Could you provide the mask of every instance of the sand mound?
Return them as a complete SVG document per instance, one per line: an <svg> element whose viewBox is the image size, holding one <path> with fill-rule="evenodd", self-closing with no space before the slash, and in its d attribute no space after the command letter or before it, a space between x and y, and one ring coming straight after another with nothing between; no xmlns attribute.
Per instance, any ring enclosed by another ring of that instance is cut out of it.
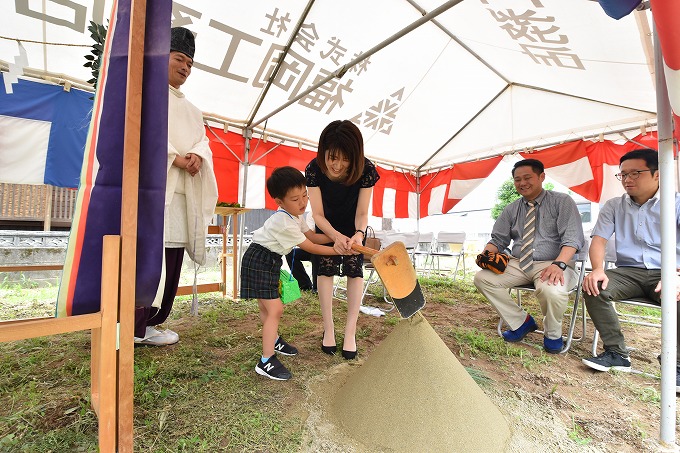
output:
<svg viewBox="0 0 680 453"><path fill-rule="evenodd" d="M511 433L505 418L473 380L425 319L419 313L408 320L402 320L372 353L368 359L350 376L336 394L331 404L331 411L345 433L369 447L399 451L455 451L496 452L505 450Z"/></svg>

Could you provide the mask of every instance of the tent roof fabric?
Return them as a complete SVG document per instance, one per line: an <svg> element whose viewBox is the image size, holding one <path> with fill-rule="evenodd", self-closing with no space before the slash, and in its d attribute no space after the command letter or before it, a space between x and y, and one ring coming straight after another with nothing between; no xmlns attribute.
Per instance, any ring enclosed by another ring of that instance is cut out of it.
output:
<svg viewBox="0 0 680 453"><path fill-rule="evenodd" d="M446 2L439 0L403 0L344 1L341 7L333 3L298 0L249 2L247 9L241 1L220 2L219 9L209 0L193 0L190 5L173 2L173 26L184 26L197 34L194 72L182 91L201 109L240 127L269 115L316 83L443 4L449 9L368 57L257 126L290 137L292 145L301 140L314 144L325 124L344 117L358 123L364 136L367 157L411 171L425 171L444 166L614 130L637 129L630 136L638 135L640 126L656 123L649 12L639 10L616 22L605 15L596 2L584 0L474 0ZM3 2L0 6L0 26L6 39L0 39L0 59L8 67L21 54L16 39L25 48L29 68L89 80L89 69L82 67L92 41L87 30L88 20L106 23L113 0L83 0L66 4L17 2ZM270 77L288 43L292 43L274 77Z"/></svg>

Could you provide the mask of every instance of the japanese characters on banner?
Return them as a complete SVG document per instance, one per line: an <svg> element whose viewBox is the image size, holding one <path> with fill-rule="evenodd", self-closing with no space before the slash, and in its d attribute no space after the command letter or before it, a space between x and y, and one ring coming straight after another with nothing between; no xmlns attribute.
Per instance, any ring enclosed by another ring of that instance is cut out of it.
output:
<svg viewBox="0 0 680 453"><path fill-rule="evenodd" d="M527 55L537 64L582 70L586 70L580 58L569 46L569 37L561 32L555 17L543 14L540 10L544 7L540 0L529 0L513 2L514 8L500 9L493 7L494 0L480 0L482 4L489 5L487 9L493 17L499 24L499 28L505 30L511 38L517 42L523 53Z"/></svg>

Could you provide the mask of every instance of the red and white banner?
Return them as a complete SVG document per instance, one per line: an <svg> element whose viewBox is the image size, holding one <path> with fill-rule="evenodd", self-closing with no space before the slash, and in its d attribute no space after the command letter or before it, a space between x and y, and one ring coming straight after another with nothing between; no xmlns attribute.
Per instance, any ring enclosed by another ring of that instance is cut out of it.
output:
<svg viewBox="0 0 680 453"><path fill-rule="evenodd" d="M519 154L526 159L532 158L540 160L545 166L546 175L592 202L601 202L622 194L624 189L614 175L618 172L620 158L629 151L646 147L657 150L658 138L655 132L648 134L640 135L622 145L606 140L600 142L580 141L567 143L535 152Z"/></svg>
<svg viewBox="0 0 680 453"><path fill-rule="evenodd" d="M680 2L676 1L651 0L652 12L662 52L664 64L664 71L670 103L672 109L675 126L675 131L674 135L676 139L680 139L680 29L677 25L677 21L680 16Z"/></svg>
<svg viewBox="0 0 680 453"><path fill-rule="evenodd" d="M372 207L371 212L373 216L389 218L417 218L417 208L416 179L412 174L388 169L375 165L380 177L373 190Z"/></svg>
<svg viewBox="0 0 680 453"><path fill-rule="evenodd" d="M376 217L395 218L423 218L430 215L446 213L484 181L503 159L500 155L489 159L456 164L451 168L441 170L421 176L419 187L415 176L407 172L376 166L380 178L373 191L371 214ZM276 209L276 204L266 193L266 180L274 169L281 166L290 165L303 172L307 165L317 155L314 151L279 144L275 141L252 140L248 159L250 163L247 167L241 164L245 160L244 139L240 134L208 126L206 130L211 143L218 185L219 201L236 202L253 209ZM534 152L520 153L523 158L534 158L543 162L548 176L576 193L593 202L605 201L622 193L622 186L614 176L618 171L620 157L629 151L643 147L657 149L657 132L640 135L622 145L609 141L596 142L586 141L571 142ZM246 197L243 201L243 184L247 183ZM418 210L418 188L420 192L420 210Z"/></svg>
<svg viewBox="0 0 680 453"><path fill-rule="evenodd" d="M218 187L218 200L225 202L238 202L242 205L254 209L277 209L277 205L266 191L266 181L276 167L291 166L303 172L310 161L316 157L316 152L280 144L275 140L264 141L259 139L251 140L248 160L251 164L246 167L241 164L245 159L244 137L234 132L225 132L219 128L207 127L206 133L210 141ZM247 186L245 201L243 197L243 184Z"/></svg>
<svg viewBox="0 0 680 453"><path fill-rule="evenodd" d="M502 156L496 156L496 157L488 159L457 164L454 164L451 174L451 180L447 198L442 209L443 213L449 212L454 206L483 182L489 176L502 160Z"/></svg>

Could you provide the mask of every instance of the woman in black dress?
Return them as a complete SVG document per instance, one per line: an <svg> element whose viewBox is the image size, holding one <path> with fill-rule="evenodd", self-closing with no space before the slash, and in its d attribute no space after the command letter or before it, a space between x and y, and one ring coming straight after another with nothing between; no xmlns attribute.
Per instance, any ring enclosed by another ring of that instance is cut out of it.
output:
<svg viewBox="0 0 680 453"><path fill-rule="evenodd" d="M333 242L334 248L341 254L349 252L353 244L359 244L363 242L368 221L368 210L373 187L379 178L375 165L364 157L363 138L357 126L348 120L331 122L322 132L319 141L317 157L306 166L306 178L312 211L318 232L325 233ZM323 352L332 355L337 351L332 309L333 276L347 276L347 291L348 311L342 350L344 359L356 358L357 350L355 334L363 287L363 254L340 256L319 256L317 286L324 326L324 334L321 347Z"/></svg>

